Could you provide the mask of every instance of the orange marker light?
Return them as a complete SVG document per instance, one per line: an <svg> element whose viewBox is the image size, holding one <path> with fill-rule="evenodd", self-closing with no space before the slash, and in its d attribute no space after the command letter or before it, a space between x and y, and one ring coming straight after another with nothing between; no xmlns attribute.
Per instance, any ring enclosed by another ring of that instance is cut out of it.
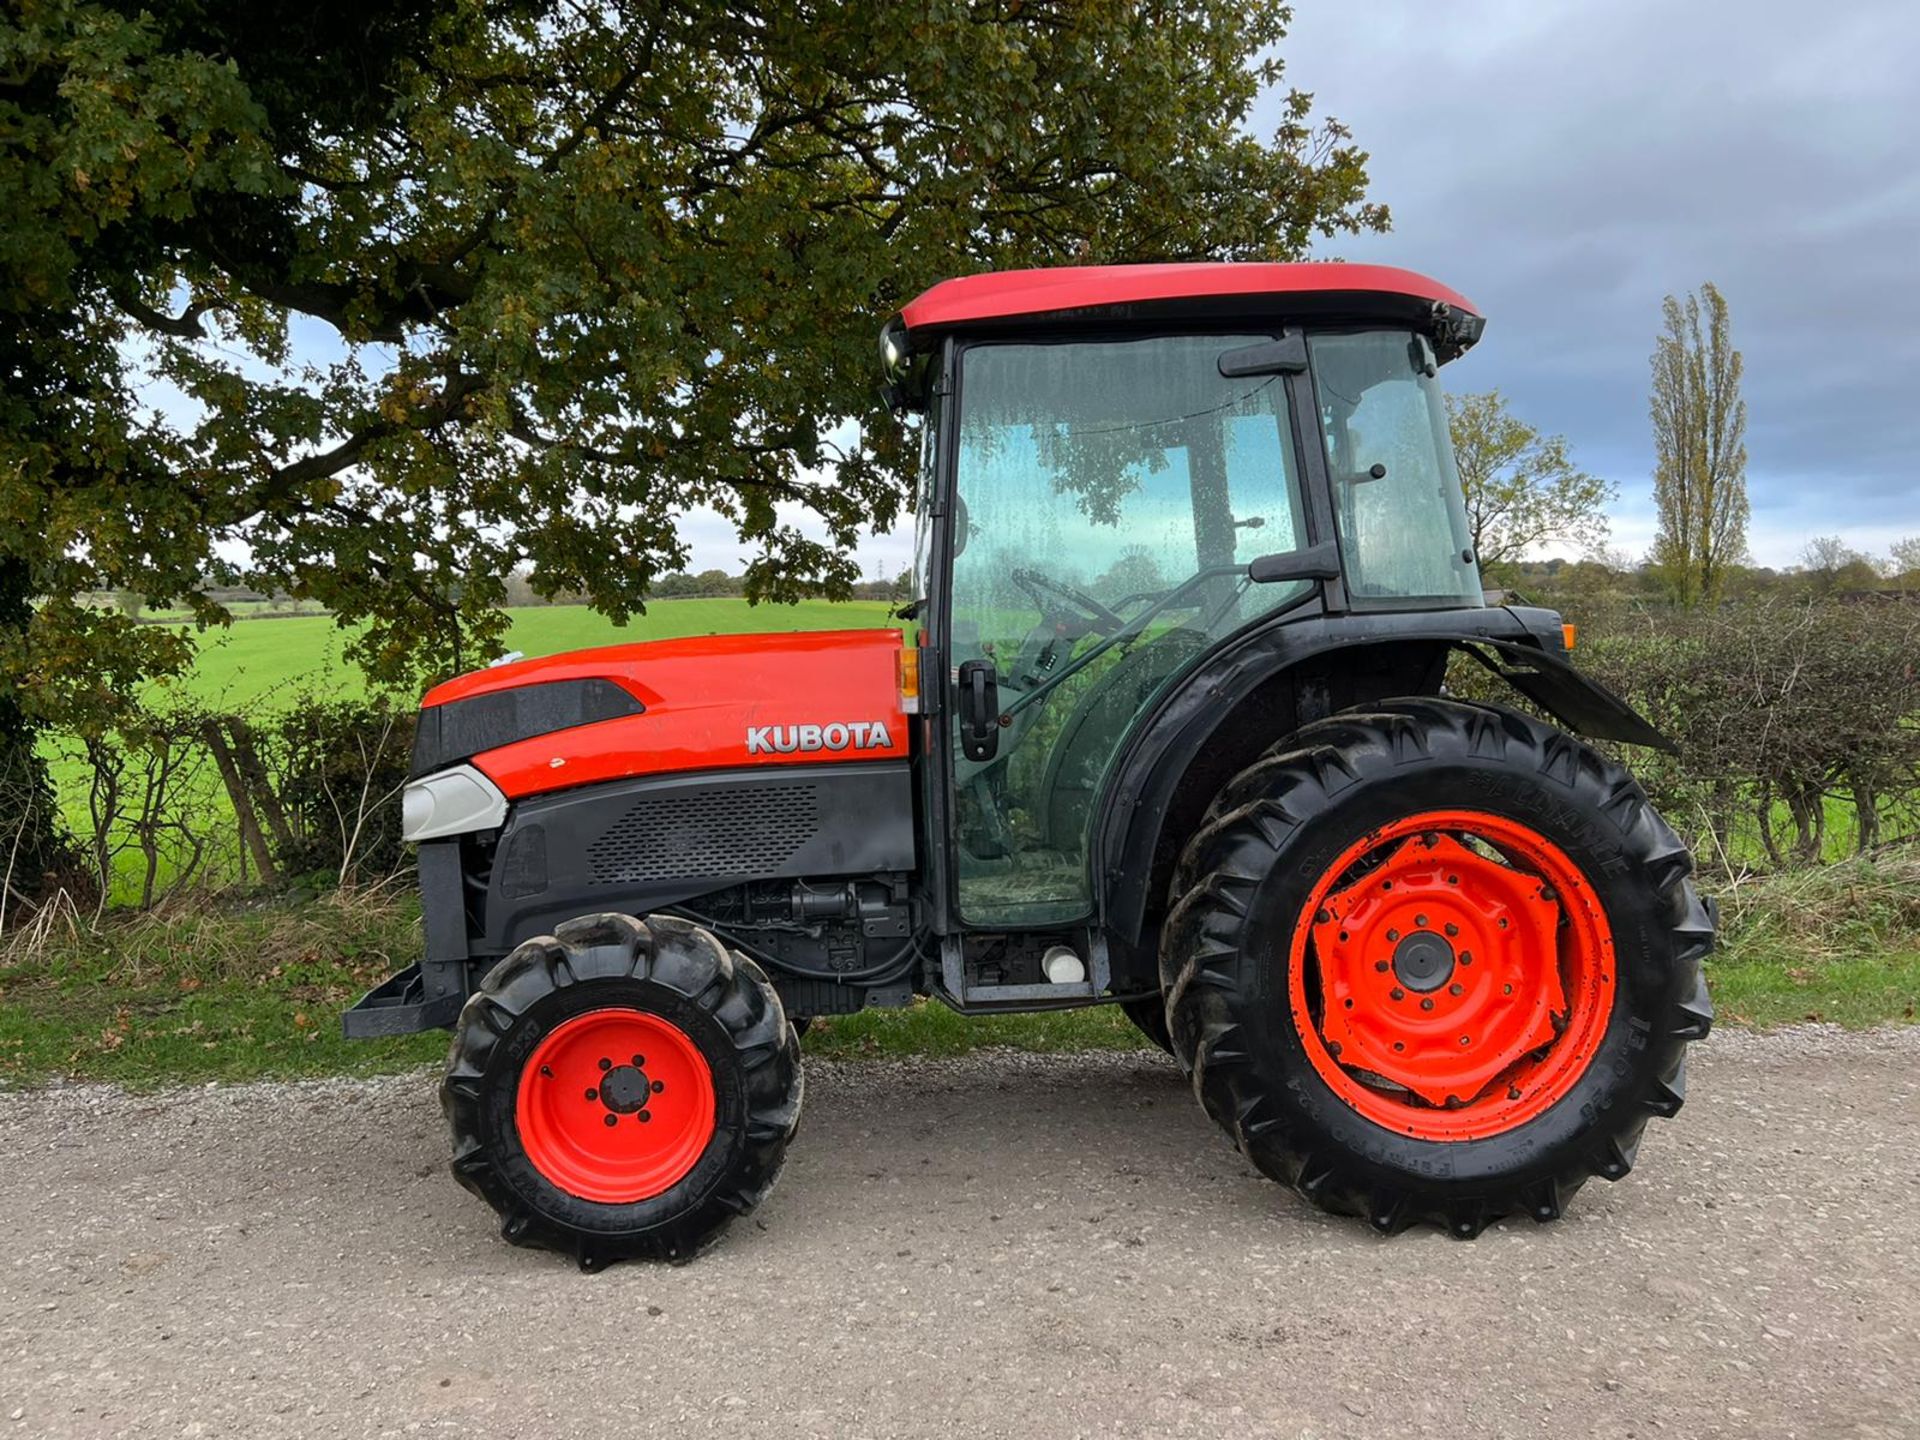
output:
<svg viewBox="0 0 1920 1440"><path fill-rule="evenodd" d="M1578 627L1574 624L1566 623L1562 625L1563 647L1568 652L1573 651L1576 645L1578 633Z"/></svg>
<svg viewBox="0 0 1920 1440"><path fill-rule="evenodd" d="M919 714L920 680L920 655L917 647L903 646L898 653L898 685L902 712L908 714Z"/></svg>

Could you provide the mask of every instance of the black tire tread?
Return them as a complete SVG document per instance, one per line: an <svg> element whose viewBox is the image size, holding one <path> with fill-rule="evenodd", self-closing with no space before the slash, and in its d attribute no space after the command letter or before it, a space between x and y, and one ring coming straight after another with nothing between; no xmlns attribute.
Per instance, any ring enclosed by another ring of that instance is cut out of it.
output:
<svg viewBox="0 0 1920 1440"><path fill-rule="evenodd" d="M686 1261L716 1241L731 1221L758 1206L777 1180L800 1118L805 1090L797 1036L771 983L752 959L727 949L711 932L678 917L602 914L567 921L551 935L528 940L495 967L464 1005L452 1041L440 1098L453 1136L452 1171L458 1183L493 1206L502 1217L501 1234L512 1243L561 1251L590 1271L616 1260L638 1258ZM536 1211L501 1172L483 1138L481 1106L490 1056L518 1019L542 999L571 986L605 980L647 980L675 991L709 1014L727 1036L746 1078L747 1120L738 1158L688 1211L641 1233L619 1234L583 1230Z"/></svg>
<svg viewBox="0 0 1920 1440"><path fill-rule="evenodd" d="M1700 968L1714 941L1713 921L1691 882L1691 855L1624 768L1567 735L1505 706L1417 696L1377 702L1303 727L1225 784L1176 866L1172 892L1178 897L1163 929L1161 964L1174 1050L1203 1106L1255 1166L1328 1212L1362 1217L1384 1234L1425 1222L1467 1239L1507 1214L1525 1213L1542 1222L1557 1218L1571 1196L1593 1175L1615 1181L1630 1172L1647 1119L1675 1115L1685 1100L1685 1045L1706 1035L1714 1017ZM1554 1174L1470 1195L1377 1184L1341 1148L1290 1132L1270 1106L1238 1034L1236 999L1244 993L1250 959L1237 941L1255 889L1304 823L1325 811L1349 785L1440 754L1480 756L1531 768L1576 804L1607 814L1654 883L1659 921L1671 934L1674 973L1667 1015L1648 1038L1645 1081L1634 1103L1605 1116L1588 1143Z"/></svg>

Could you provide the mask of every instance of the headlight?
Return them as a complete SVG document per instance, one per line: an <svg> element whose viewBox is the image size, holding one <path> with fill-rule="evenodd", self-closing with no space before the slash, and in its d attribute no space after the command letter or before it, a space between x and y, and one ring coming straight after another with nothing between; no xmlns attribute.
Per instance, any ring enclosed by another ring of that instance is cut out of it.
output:
<svg viewBox="0 0 1920 1440"><path fill-rule="evenodd" d="M508 806L504 793L488 778L470 765L462 765L409 782L403 793L403 840L409 843L496 828L504 823Z"/></svg>

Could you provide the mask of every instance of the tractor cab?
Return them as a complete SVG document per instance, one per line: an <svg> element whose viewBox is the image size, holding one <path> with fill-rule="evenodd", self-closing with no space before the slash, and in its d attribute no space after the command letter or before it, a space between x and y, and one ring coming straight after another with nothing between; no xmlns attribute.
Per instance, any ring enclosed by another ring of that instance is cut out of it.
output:
<svg viewBox="0 0 1920 1440"><path fill-rule="evenodd" d="M958 922L966 927L1038 927L1087 918L1096 900L1088 851L1102 789L1130 733L1181 678L1237 634L1295 616L1480 607L1482 601L1436 371L1477 337L1481 324L1460 297L1416 275L1373 267L1309 265L1172 265L994 275L949 281L919 298L881 334L892 403L924 417L915 572L923 647L952 682L939 745L954 834L950 872Z"/></svg>

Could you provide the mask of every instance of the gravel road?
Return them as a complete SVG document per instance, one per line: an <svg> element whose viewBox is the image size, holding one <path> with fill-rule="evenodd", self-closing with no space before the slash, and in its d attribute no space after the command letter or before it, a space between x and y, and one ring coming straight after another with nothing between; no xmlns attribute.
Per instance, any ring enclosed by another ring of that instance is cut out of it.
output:
<svg viewBox="0 0 1920 1440"><path fill-rule="evenodd" d="M811 1066L807 1116L781 1187L715 1251L686 1268L619 1266L599 1276L496 1240L487 1210L450 1181L431 1077L190 1090L138 1097L88 1086L0 1096L0 1440L16 1435L145 1436L941 1436L1920 1436L1920 1028L1856 1036L1809 1028L1770 1037L1721 1035L1697 1049L1690 1105L1677 1122L1653 1126L1629 1181L1591 1185L1558 1226L1506 1223L1469 1245L1424 1232L1389 1241L1316 1212L1249 1172L1158 1057L984 1055L913 1065Z"/></svg>

